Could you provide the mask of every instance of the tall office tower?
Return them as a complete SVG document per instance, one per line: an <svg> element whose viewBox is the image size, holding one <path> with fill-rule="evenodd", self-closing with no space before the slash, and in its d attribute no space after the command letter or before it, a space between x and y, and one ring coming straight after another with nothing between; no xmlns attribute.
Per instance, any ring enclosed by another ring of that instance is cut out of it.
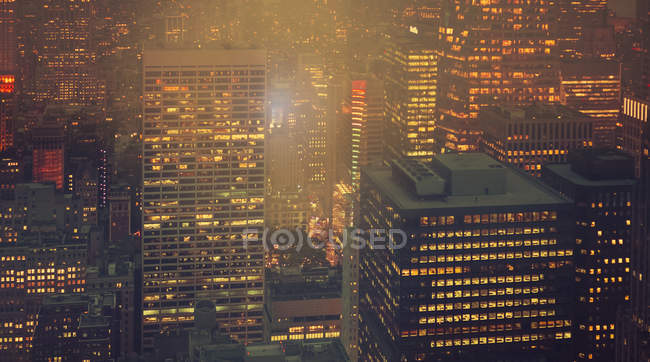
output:
<svg viewBox="0 0 650 362"><path fill-rule="evenodd" d="M386 159L402 157L408 157L429 160L436 154L438 149L434 143L435 115L437 103L438 87L438 58L430 41L411 36L396 36L389 40L383 56L387 66L384 82L386 98L385 114L387 121L386 131L384 135L386 144Z"/></svg>
<svg viewBox="0 0 650 362"><path fill-rule="evenodd" d="M192 327L195 301L210 298L217 304L219 328L226 334L245 343L262 340L263 286L263 249L261 243L244 242L246 229L262 228L264 224L265 173L264 144L266 121L266 52L258 50L161 50L149 49L143 53L144 79L143 150L144 160L143 211L143 347L151 350L156 334L173 332Z"/></svg>
<svg viewBox="0 0 650 362"><path fill-rule="evenodd" d="M173 3L173 6L180 6L166 10L165 19L165 41L170 44L181 44L188 39L187 38L188 16L178 3Z"/></svg>
<svg viewBox="0 0 650 362"><path fill-rule="evenodd" d="M95 55L91 39L94 0L46 0L43 8L40 29L41 38L35 40L41 74L37 80L37 99L53 101L57 103L80 105L102 104L104 97L104 90L102 85L95 75Z"/></svg>
<svg viewBox="0 0 650 362"><path fill-rule="evenodd" d="M590 60L571 63L565 63L560 66L560 96L562 104L575 109L586 115L594 118L593 133L593 142L595 147L614 148L616 144L616 134L621 92L620 79L620 64L614 61Z"/></svg>
<svg viewBox="0 0 650 362"><path fill-rule="evenodd" d="M316 190L324 189L328 182L327 176L328 156L327 152L328 140L327 104L328 98L328 76L323 60L320 56L309 54L304 54L299 57L298 84L298 93L296 111L297 126L302 130L305 153L305 174L307 185Z"/></svg>
<svg viewBox="0 0 650 362"><path fill-rule="evenodd" d="M0 152L2 152L13 146L14 142L14 110L16 101L15 98L15 75L2 75L0 74Z"/></svg>
<svg viewBox="0 0 650 362"><path fill-rule="evenodd" d="M647 30L650 28L650 1L646 0L637 0L637 12L639 19L640 27L643 33L643 48L642 73L640 79L640 85L638 91L638 96L647 101L650 101L650 31Z"/></svg>
<svg viewBox="0 0 650 362"><path fill-rule="evenodd" d="M64 179L65 141L64 128L54 125L47 124L32 130L33 155L33 159L32 178L33 182L41 183L46 182L53 182L60 191L63 187Z"/></svg>
<svg viewBox="0 0 650 362"><path fill-rule="evenodd" d="M557 27L558 45L560 49L560 57L566 59L578 59L583 57L583 42L587 40L594 29L606 27L607 11L607 0L558 0L556 3L558 20L556 26Z"/></svg>
<svg viewBox="0 0 650 362"><path fill-rule="evenodd" d="M13 145L13 134L14 130L13 117L13 110L15 103L15 80L18 72L17 63L17 58L18 44L16 34L16 21L15 0L0 0L0 153Z"/></svg>
<svg viewBox="0 0 650 362"><path fill-rule="evenodd" d="M634 159L621 151L610 150L606 152L602 149L571 153L569 164L553 164L544 166L542 180L572 200L575 206L576 228L576 252L575 259L577 302L578 306L574 322L576 354L574 358L580 360L613 361L615 352L616 316L615 311L628 306L629 300L631 244L633 212L632 205L635 193Z"/></svg>
<svg viewBox="0 0 650 362"><path fill-rule="evenodd" d="M443 142L445 149L459 151L476 150L478 146L478 116L481 108L503 102L519 105L535 102L555 102L559 100L556 61L557 40L551 28L554 20L551 10L553 2L538 0L522 2L506 2L446 0L438 38L439 42L438 51L440 58L438 142Z"/></svg>
<svg viewBox="0 0 650 362"><path fill-rule="evenodd" d="M482 153L438 155L430 165L412 160L395 160L392 168L369 168L362 174L361 229L373 231L360 255L360 359L365 361L442 360L522 361L540 359L540 355L549 360L569 360L565 354L572 341L573 267L573 224L570 202L537 181L508 168ZM408 236L404 247L390 249L388 242L376 241L377 247L371 247L371 240L393 239L395 245L402 245L399 234L389 238L387 229L400 229Z"/></svg>
<svg viewBox="0 0 650 362"><path fill-rule="evenodd" d="M621 108L618 132L617 137L618 147L636 158L635 167L637 171L637 176L640 176L640 163L644 156L643 151L648 121L650 120L650 102L637 98L626 95L623 99L623 103Z"/></svg>
<svg viewBox="0 0 650 362"><path fill-rule="evenodd" d="M634 210L631 267L631 308L620 315L616 325L617 331L616 362L627 362L646 361L650 360L650 286L648 280L650 273L650 129L648 121L648 104L635 101L626 103L628 107L634 105L634 116L640 118L641 124L640 145L637 162L638 170L638 191L635 196L633 206ZM624 108L623 114L627 113Z"/></svg>
<svg viewBox="0 0 650 362"><path fill-rule="evenodd" d="M342 265L342 314L341 337L341 342L346 350L351 362L357 362L359 359L359 285L359 250L351 247L350 244L345 244L343 250L341 263Z"/></svg>
<svg viewBox="0 0 650 362"><path fill-rule="evenodd" d="M267 138L267 158L269 165L269 170L267 175L269 180L269 191L271 192L288 191L286 190L296 191L305 185L304 171L299 152L300 147L298 143L299 141L292 133L287 126L269 128Z"/></svg>
<svg viewBox="0 0 650 362"><path fill-rule="evenodd" d="M0 0L0 74L5 74L16 75L17 71L17 58L18 44L16 30L16 22L17 18L16 11L16 4L15 0Z"/></svg>
<svg viewBox="0 0 650 362"><path fill-rule="evenodd" d="M341 146L337 147L342 154L340 165L344 170L339 178L343 178L357 189L359 185L361 168L371 164L381 163L383 159L383 132L385 127L384 106L384 91L383 82L373 75L367 74L352 74L346 85L346 97L343 105L339 127Z"/></svg>
<svg viewBox="0 0 650 362"><path fill-rule="evenodd" d="M482 151L502 162L510 164L536 176L540 176L543 163L559 163L566 162L569 152L576 149L592 147L593 131L593 122L592 118L570 108L558 105L532 105L524 107L513 107L505 106L487 107L481 112L480 121L482 131L481 144Z"/></svg>

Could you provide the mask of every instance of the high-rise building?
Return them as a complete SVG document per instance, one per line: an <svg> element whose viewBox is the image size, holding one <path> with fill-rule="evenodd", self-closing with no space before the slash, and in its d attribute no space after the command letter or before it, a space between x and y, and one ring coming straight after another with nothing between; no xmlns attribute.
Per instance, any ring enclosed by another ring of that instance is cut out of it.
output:
<svg viewBox="0 0 650 362"><path fill-rule="evenodd" d="M592 147L593 129L593 119L571 108L557 105L532 105L525 107L510 107L506 106L488 107L481 112L480 121L483 134L481 138L481 150L500 161L515 166L533 175L540 176L542 165L547 162L558 163L566 162L569 152L575 149Z"/></svg>
<svg viewBox="0 0 650 362"><path fill-rule="evenodd" d="M362 175L360 228L370 232L360 256L360 340L360 361L430 360L530 360L536 359L569 360L565 354L572 341L573 299L573 223L570 202L536 180L506 167L483 153L437 155L430 164L396 159L392 168L367 168ZM408 240L398 234L390 235L390 230L402 230Z"/></svg>
<svg viewBox="0 0 650 362"><path fill-rule="evenodd" d="M280 191L273 193L267 194L266 215L265 223L267 228L278 229L301 230L306 231L308 230L310 210L310 202L305 191L300 189L296 191Z"/></svg>
<svg viewBox="0 0 650 362"><path fill-rule="evenodd" d="M344 167L345 171L341 177L358 189L359 185L361 168L371 164L377 164L383 162L383 132L385 127L384 106L384 90L383 83L374 74L353 74L348 81L346 89L346 96L341 114L340 133L341 147L337 147L343 154L343 161L340 166Z"/></svg>
<svg viewBox="0 0 650 362"><path fill-rule="evenodd" d="M506 2L446 0L441 20L438 37L439 71L439 130L437 139L446 149L459 151L476 150L480 133L477 122L481 108L504 102L519 105L535 102L559 102L559 88L556 65L557 40L552 28L553 21L552 2L537 0L516 3Z"/></svg>
<svg viewBox="0 0 650 362"><path fill-rule="evenodd" d="M15 75L0 75L0 152L4 151L13 146L14 142L14 131L15 126L14 117L14 109L16 101L15 98Z"/></svg>
<svg viewBox="0 0 650 362"><path fill-rule="evenodd" d="M64 128L55 125L47 124L32 130L33 157L32 178L33 182L39 183L48 182L53 182L59 190L63 189L64 183L65 142Z"/></svg>
<svg viewBox="0 0 650 362"><path fill-rule="evenodd" d="M342 266L342 313L341 336L341 342L346 350L351 361L355 362L359 360L359 290L359 280L359 257L360 251L356 248L351 247L350 243L346 243L343 247L341 262Z"/></svg>
<svg viewBox="0 0 650 362"><path fill-rule="evenodd" d="M16 23L17 19L16 8L16 4L15 0L0 0L0 74L6 74L16 76L17 70L17 59L18 43L16 31Z"/></svg>
<svg viewBox="0 0 650 362"><path fill-rule="evenodd" d="M650 361L650 300L648 276L650 272L650 135L647 103L641 103L640 100L627 99L622 113L638 119L640 127L638 137L638 153L635 153L639 186L633 202L634 213L631 252L631 307L620 314L617 323L616 361L623 362ZM625 105L632 107L625 111Z"/></svg>
<svg viewBox="0 0 650 362"><path fill-rule="evenodd" d="M407 36L396 36L389 39L383 56L387 66L386 74L384 75L386 128L384 132L386 159L390 159L398 157L411 157L425 160L429 160L438 152L434 140L434 132L436 124L435 117L438 95L438 58L434 51L431 41L411 35Z"/></svg>
<svg viewBox="0 0 650 362"><path fill-rule="evenodd" d="M291 192L298 192L298 187L305 187L304 173L305 169L301 159L301 154L299 153L302 149L296 136L287 126L271 127L267 135L267 160L269 169L267 174L268 180L269 191L273 193L291 190Z"/></svg>
<svg viewBox="0 0 650 362"><path fill-rule="evenodd" d="M193 324L194 303L200 299L212 299L218 306L217 320L221 331L244 343L263 340L263 264L264 252L261 243L244 242L246 230L264 227L265 175L264 143L266 123L266 52L257 50L184 50L146 49L143 55L144 76L143 193L143 345L145 349L152 349L154 335L190 328Z"/></svg>
<svg viewBox="0 0 650 362"><path fill-rule="evenodd" d="M329 86L328 79L328 74L325 68L324 60L319 56L311 54L304 54L299 57L299 68L297 77L298 83L298 93L295 107L296 117L296 123L302 135L302 143L304 151L304 168L306 184L316 192L325 190L328 184L328 143L330 139L328 132L327 107Z"/></svg>
<svg viewBox="0 0 650 362"><path fill-rule="evenodd" d="M643 152L647 129L650 118L650 102L631 96L625 96L622 104L617 132L617 139L618 147L624 151L635 157L636 162L637 177L639 174L641 160L645 157Z"/></svg>
<svg viewBox="0 0 650 362"><path fill-rule="evenodd" d="M607 11L607 0L558 0L555 4L557 17L556 30L558 37L558 45L560 49L560 57L567 59L577 59L584 57L584 43L589 41L593 31L598 28L604 28L606 23Z"/></svg>
<svg viewBox="0 0 650 362"><path fill-rule="evenodd" d="M97 78L95 66L96 56L91 39L92 33L92 23L94 15L94 0L45 0L40 20L40 31L41 37L34 41L38 56L40 75L37 80L37 99L53 101L59 103L79 105L102 104L104 97L104 87Z"/></svg>
<svg viewBox="0 0 650 362"><path fill-rule="evenodd" d="M650 31L647 30L650 28L650 1L646 0L637 0L637 12L639 27L642 31L642 50L641 75L636 83L638 84L637 90L637 96L650 102Z"/></svg>
<svg viewBox="0 0 650 362"><path fill-rule="evenodd" d="M594 119L593 132L593 139L594 147L614 148L616 144L616 133L621 93L620 63L614 61L600 60L582 60L582 61L560 64L560 96L562 104L580 111Z"/></svg>
<svg viewBox="0 0 650 362"><path fill-rule="evenodd" d="M634 159L621 151L605 150L601 149L570 153L570 163L544 165L542 173L542 180L572 200L575 208L576 228L576 252L575 259L577 306L574 323L575 329L575 358L579 360L612 361L614 357L616 328L616 309L628 307L630 292L630 268L633 210L632 205L635 193Z"/></svg>

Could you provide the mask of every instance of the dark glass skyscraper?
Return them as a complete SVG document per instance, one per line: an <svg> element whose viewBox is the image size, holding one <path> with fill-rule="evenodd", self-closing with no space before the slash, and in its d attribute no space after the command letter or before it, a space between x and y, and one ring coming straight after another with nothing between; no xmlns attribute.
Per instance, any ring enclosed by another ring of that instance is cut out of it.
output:
<svg viewBox="0 0 650 362"><path fill-rule="evenodd" d="M392 168L369 168L362 174L361 227L365 230L378 229L385 234L390 229L401 229L409 236L406 246L397 250L365 247L360 255L360 359L365 361L432 360L442 359L452 361L483 360L518 361L544 354L552 360L567 360L563 354L572 341L573 226L570 203L552 190L480 153L437 156L429 165L413 161L395 161Z"/></svg>
<svg viewBox="0 0 650 362"><path fill-rule="evenodd" d="M575 357L579 360L612 361L614 356L616 329L616 315L613 311L628 306L630 295L630 266L633 211L632 205L635 192L634 159L621 151L585 150L570 153L568 164L551 164L543 167L542 180L574 201L576 222L576 244L575 259L577 302L575 325Z"/></svg>

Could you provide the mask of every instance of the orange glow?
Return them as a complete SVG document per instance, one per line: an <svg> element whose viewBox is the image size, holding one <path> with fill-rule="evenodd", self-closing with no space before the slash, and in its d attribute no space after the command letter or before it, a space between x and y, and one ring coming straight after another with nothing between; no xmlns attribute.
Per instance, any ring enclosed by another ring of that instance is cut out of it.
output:
<svg viewBox="0 0 650 362"><path fill-rule="evenodd" d="M13 93L15 88L14 86L15 82L15 77L12 75L0 75L0 93Z"/></svg>

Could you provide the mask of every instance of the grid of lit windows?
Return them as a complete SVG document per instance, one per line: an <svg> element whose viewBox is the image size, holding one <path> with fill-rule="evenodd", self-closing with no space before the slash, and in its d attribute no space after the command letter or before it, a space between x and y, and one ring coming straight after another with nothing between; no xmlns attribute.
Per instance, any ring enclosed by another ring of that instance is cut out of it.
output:
<svg viewBox="0 0 650 362"><path fill-rule="evenodd" d="M540 176L543 163L565 163L570 150L593 147L594 130L593 119L571 108L560 106L546 106L535 105L521 108L509 107L488 107L481 112L480 121L483 132L481 139L481 150L502 162L511 164L535 176Z"/></svg>
<svg viewBox="0 0 650 362"><path fill-rule="evenodd" d="M425 360L454 356L460 360L477 354L526 353L537 350L562 350L562 346L570 346L573 331L572 288L574 250L570 232L571 223L568 204L542 205L515 205L456 207L450 199L448 208L403 207L406 201L394 201L396 197L385 190L389 185L374 186L371 176L366 182L362 177L362 229L402 229L409 235L406 247L396 250L362 249L360 263L361 356L366 360L394 360L401 356L411 360ZM398 355L383 354L388 348L373 348L373 341L381 340L371 336L379 331L399 350Z"/></svg>
<svg viewBox="0 0 650 362"><path fill-rule="evenodd" d="M386 140L390 158L403 156L430 160L436 152L433 133L436 125L435 117L438 89L438 58L430 44L422 40L397 37L391 40L384 54L385 60L388 66L385 83L386 95L386 104L385 109L388 126Z"/></svg>
<svg viewBox="0 0 650 362"><path fill-rule="evenodd" d="M500 2L485 0L468 2L452 0L438 30L440 66L440 92L439 109L441 129L436 139L447 149L461 151L478 149L478 126L476 122L481 108L504 101L515 104L525 104L533 102L554 102L559 100L554 62L557 47L556 38L549 26L552 20L551 3L543 0Z"/></svg>
<svg viewBox="0 0 650 362"><path fill-rule="evenodd" d="M0 248L0 359L17 360L28 354L32 347L32 340L40 303L43 296L49 294L60 294L81 293L85 292L86 258L86 246L72 244L64 245L58 244L45 246L18 246L14 245Z"/></svg>
<svg viewBox="0 0 650 362"><path fill-rule="evenodd" d="M194 303L203 297L216 301L218 324L224 332L243 342L261 341L262 337L263 251L260 245L244 244L244 229L264 227L264 159L266 64L264 51L152 50L144 53L144 173L143 216L144 348L150 348L154 334L192 326Z"/></svg>

